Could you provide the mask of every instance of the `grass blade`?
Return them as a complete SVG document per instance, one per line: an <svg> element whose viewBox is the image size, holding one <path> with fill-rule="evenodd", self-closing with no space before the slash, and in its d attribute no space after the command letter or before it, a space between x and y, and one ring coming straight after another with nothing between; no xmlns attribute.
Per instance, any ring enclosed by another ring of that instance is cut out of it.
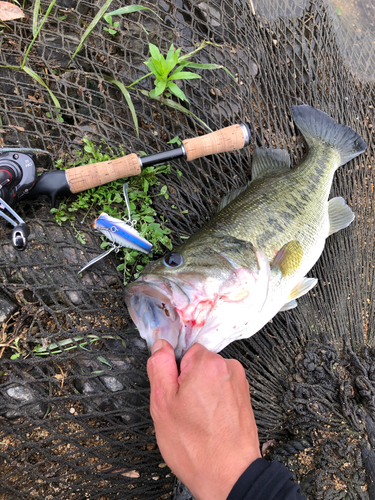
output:
<svg viewBox="0 0 375 500"><path fill-rule="evenodd" d="M177 97L184 101L189 102L184 93L177 85L172 82L168 82L168 88L171 93ZM153 97L152 94L151 97Z"/></svg>
<svg viewBox="0 0 375 500"><path fill-rule="evenodd" d="M233 74L225 67L222 65L210 63L212 64L209 64L195 63L184 61L186 62L182 62L181 66L185 68L206 69L222 69L225 71L235 80L235 78Z"/></svg>
<svg viewBox="0 0 375 500"><path fill-rule="evenodd" d="M123 94L131 112L134 124L136 129L137 135L139 138L139 129L138 122L134 106L133 104L129 93L125 86L120 82L109 76L104 76L104 78L107 82L115 84L120 89Z"/></svg>
<svg viewBox="0 0 375 500"><path fill-rule="evenodd" d="M39 15L34 13L37 12L34 7L33 26L33 35L34 35L32 40L26 51L23 61L21 65L21 69L23 69L26 62L26 60L31 49L42 27L46 20L56 1L57 0L52 0L46 12L46 13L39 26L34 33L34 28L38 27L37 26L37 16ZM36 19L35 21L35 17L36 15Z"/></svg>
<svg viewBox="0 0 375 500"><path fill-rule="evenodd" d="M130 5L132 6L128 6L120 8L107 14L108 15L113 16L118 15L127 14L135 12L142 10L148 10L152 12L161 20L163 20L150 8L138 5Z"/></svg>
<svg viewBox="0 0 375 500"><path fill-rule="evenodd" d="M175 71L168 79L168 81L174 80L178 80L185 79L183 80L192 79L201 79L201 76L195 73L189 72L185 72Z"/></svg>
<svg viewBox="0 0 375 500"><path fill-rule="evenodd" d="M105 335L101 337L94 335L87 335L86 338L82 336L73 337L72 339L66 339L59 341L55 343L51 343L46 346L38 345L32 349L35 355L41 355L58 354L64 351L68 351L74 349L78 347L84 348L85 345L108 338L111 339L118 338L110 335ZM78 346L74 344L74 342L79 343ZM111 366L104 360L105 363ZM85 341L87 337L88 341Z"/></svg>
<svg viewBox="0 0 375 500"><path fill-rule="evenodd" d="M128 89L132 87L142 80L152 75L154 73L150 72L149 73L138 79L132 83L128 86L126 88Z"/></svg>
<svg viewBox="0 0 375 500"><path fill-rule="evenodd" d="M51 90L50 90L46 84L38 74L34 72L31 68L25 66L21 68L24 72L30 76L37 82L45 88L49 93L56 107L57 108L61 108L61 106L58 100ZM57 111L58 116L59 118L59 114Z"/></svg>
<svg viewBox="0 0 375 500"><path fill-rule="evenodd" d="M35 2L33 14L33 37L35 37L37 36L38 28L38 17L40 9L40 0L35 0Z"/></svg>
<svg viewBox="0 0 375 500"><path fill-rule="evenodd" d="M84 33L82 38L76 50L70 60L69 63L70 64L76 55L82 47L86 40L97 25L100 21L113 0L107 0L94 18Z"/></svg>
<svg viewBox="0 0 375 500"><path fill-rule="evenodd" d="M156 100L163 104L164 104L176 110L187 114L192 116L206 128L211 132L212 132L212 130L205 122L195 115L190 111L178 103L177 103L171 99L161 97L157 97ZM150 97L149 92L142 90L140 92L148 97Z"/></svg>

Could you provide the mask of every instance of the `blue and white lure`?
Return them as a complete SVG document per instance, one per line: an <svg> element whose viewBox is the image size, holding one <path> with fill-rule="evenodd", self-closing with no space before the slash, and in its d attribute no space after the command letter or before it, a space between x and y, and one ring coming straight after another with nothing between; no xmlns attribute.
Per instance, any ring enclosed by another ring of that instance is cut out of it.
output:
<svg viewBox="0 0 375 500"><path fill-rule="evenodd" d="M134 249L144 253L149 253L152 247L152 244L142 237L134 227L136 220L131 219L130 205L127 190L127 186L126 182L123 186L124 197L128 213L128 219L125 221L110 216L104 212L96 219L93 225L94 229L105 235L112 244L111 248L92 260L77 273L80 274L92 265L108 255L113 251L118 252L122 247Z"/></svg>

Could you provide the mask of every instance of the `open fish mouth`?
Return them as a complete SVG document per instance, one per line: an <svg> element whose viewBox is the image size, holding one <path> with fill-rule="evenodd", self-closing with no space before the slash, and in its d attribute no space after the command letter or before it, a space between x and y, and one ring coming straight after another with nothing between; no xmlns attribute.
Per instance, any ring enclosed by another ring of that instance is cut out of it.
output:
<svg viewBox="0 0 375 500"><path fill-rule="evenodd" d="M176 310L176 306L184 307L189 304L189 300L186 294L173 282L164 278L148 275L145 281L142 280L134 282L127 287L125 291L125 301L130 314L141 335L146 341L150 350L156 340L161 339L167 340L175 350L178 344L181 325L180 316Z"/></svg>

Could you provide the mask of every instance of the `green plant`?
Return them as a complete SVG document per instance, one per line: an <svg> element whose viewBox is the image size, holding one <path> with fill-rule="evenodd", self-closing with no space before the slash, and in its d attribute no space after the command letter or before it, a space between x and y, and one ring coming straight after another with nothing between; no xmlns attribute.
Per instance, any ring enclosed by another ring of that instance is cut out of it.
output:
<svg viewBox="0 0 375 500"><path fill-rule="evenodd" d="M170 144L174 144L177 143L178 146L181 146L182 142L179 138L180 137L176 136L175 137L171 139L171 140L166 143Z"/></svg>
<svg viewBox="0 0 375 500"><path fill-rule="evenodd" d="M98 12L84 33L77 48L74 53L70 61L71 62L82 47L86 40L103 17L111 26L118 28L119 23L115 23L116 26L112 25L112 17L116 15L128 14L142 10L149 10L153 12L150 8L138 5L133 5L124 7L108 13L106 15L106 11L109 7L113 0L107 0ZM111 18L111 22L107 21ZM108 31L108 28L103 28Z"/></svg>
<svg viewBox="0 0 375 500"><path fill-rule="evenodd" d="M56 1L57 0L52 0L48 7L48 8L38 27L38 19L40 11L40 0L36 0L34 5L33 18L33 38L27 48L22 62L20 66L0 66L0 67L13 70L19 70L23 71L46 89L49 93L54 104L57 109L56 110L57 119L61 122L64 121L59 111L60 107L60 104L58 100L41 77L30 68L26 66L26 61L29 53L41 30L44 24ZM51 116L49 112L47 116Z"/></svg>
<svg viewBox="0 0 375 500"><path fill-rule="evenodd" d="M117 28L119 27L120 23L119 21L113 21L112 16L109 14L104 15L104 17L105 21L111 26L109 27L103 26L103 30L107 31L108 32L112 35L116 35L118 32Z"/></svg>
<svg viewBox="0 0 375 500"><path fill-rule="evenodd" d="M47 344L46 346L37 344L32 351L35 355L44 356L52 354L59 354L63 351L68 351L79 347L85 350L88 350L84 347L90 343L93 343L102 339L110 339L119 338L109 335L105 335L101 337L94 335L87 335L86 337L80 336L74 337L71 339L66 339Z"/></svg>
<svg viewBox="0 0 375 500"><path fill-rule="evenodd" d="M235 78L231 72L222 65L211 63L205 64L195 63L188 61L194 54L201 50L207 45L218 45L204 40L197 49L183 56L180 56L181 48L176 50L172 43L165 58L161 53L159 49L151 43L149 43L149 48L151 56L145 63L151 71L125 88L129 89L137 84L142 80L153 75L155 78L155 87L149 91L141 90L141 93L149 97L157 100L161 103L179 111L192 116L211 132L212 130L198 117L178 102L170 98L174 96L183 101L188 102L185 94L174 82L179 80L198 79L202 77L196 73L183 70L188 68L199 69L224 69L235 81ZM127 101L131 98L129 94ZM131 109L134 109L133 104Z"/></svg>
<svg viewBox="0 0 375 500"><path fill-rule="evenodd" d="M153 204L153 199L158 196L169 198L167 186L162 184L158 178L159 174L170 172L170 166L145 167L140 175L128 178L128 193L132 220L136 220L136 228L142 236L146 238L154 246L148 255L129 249L123 248L117 254L122 261L117 268L124 273L124 281L130 276L137 278L145 265L156 258L155 256L165 252L165 248L172 249L172 245L170 237L170 230L166 225L166 221L164 217L157 214ZM57 209L51 209L57 223L61 224L68 221L75 229L77 238L84 236L81 223L79 229L75 227L79 213L84 213L84 221L89 215L92 220L104 211L111 216L119 219L127 218L126 208L122 192L123 180L118 180L102 186L79 193L72 203L63 202ZM108 153L103 153L100 147L84 137L84 152L78 152L76 160L65 166L62 159L57 162L57 168L66 168L113 159L125 155L124 150L116 155L110 148ZM109 247L110 243L103 235L102 249ZM103 140L103 145L107 146Z"/></svg>
<svg viewBox="0 0 375 500"><path fill-rule="evenodd" d="M205 46L208 43L204 41L198 49L180 57L181 48L176 49L172 43L165 58L161 53L157 47L149 42L149 48L151 56L145 63L150 70L151 74L155 76L155 88L148 93L151 98L155 98L161 95L165 97L169 97L173 95L184 101L189 102L185 94L174 82L179 80L200 79L201 76L190 71L183 71L190 68L199 69L223 69L230 73L224 66L212 63L206 64L194 63L187 60L194 54Z"/></svg>
<svg viewBox="0 0 375 500"><path fill-rule="evenodd" d="M20 339L18 336L16 339L15 337L13 344L0 344L0 347L8 347L16 351L16 352L9 357L13 360L18 358L21 356L25 356L26 352L23 351L19 345L19 341Z"/></svg>

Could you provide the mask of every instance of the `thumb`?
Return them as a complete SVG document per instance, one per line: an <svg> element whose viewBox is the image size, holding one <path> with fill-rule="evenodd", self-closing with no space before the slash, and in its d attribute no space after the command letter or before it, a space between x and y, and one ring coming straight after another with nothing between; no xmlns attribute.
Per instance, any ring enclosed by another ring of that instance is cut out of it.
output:
<svg viewBox="0 0 375 500"><path fill-rule="evenodd" d="M168 397L177 393L178 387L178 370L175 358L174 350L170 343L165 340L159 339L154 344L152 348L152 354L147 363L147 370L151 387L151 404L156 403Z"/></svg>

